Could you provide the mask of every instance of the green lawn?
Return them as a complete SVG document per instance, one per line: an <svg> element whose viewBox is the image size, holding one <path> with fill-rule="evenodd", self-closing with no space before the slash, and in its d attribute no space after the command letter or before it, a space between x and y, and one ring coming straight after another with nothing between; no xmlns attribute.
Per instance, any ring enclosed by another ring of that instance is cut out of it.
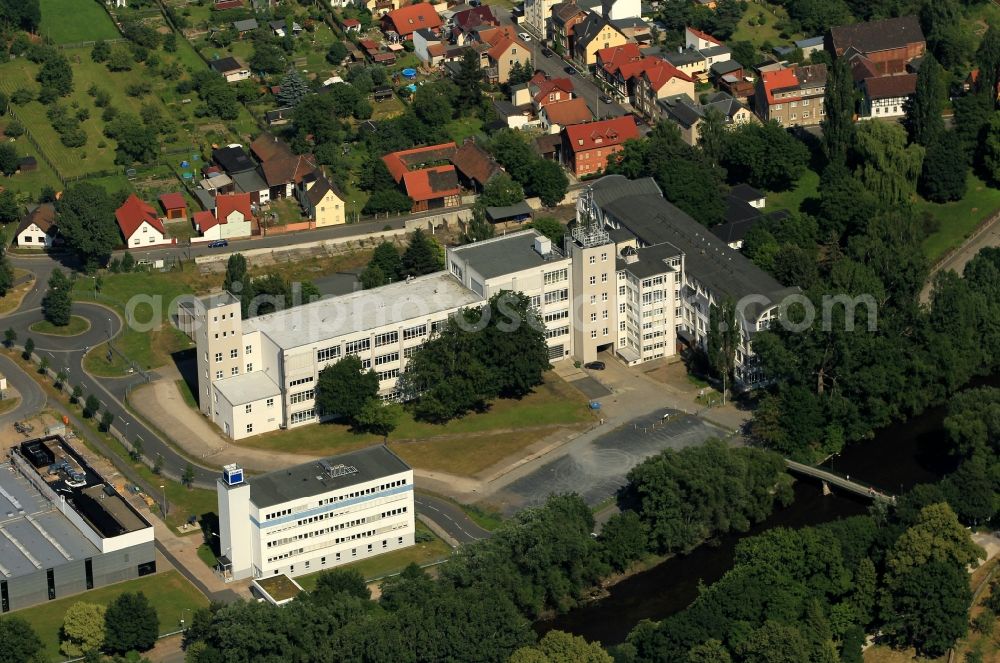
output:
<svg viewBox="0 0 1000 663"><path fill-rule="evenodd" d="M781 45L803 37L800 33L791 34L789 39L783 39L775 26L781 23L788 24L787 14L783 8L766 3L751 3L745 12L729 42L742 41L749 41L759 48L767 41L773 46ZM762 15L765 20L764 25L757 25L757 18Z"/></svg>
<svg viewBox="0 0 1000 663"><path fill-rule="evenodd" d="M940 227L924 241L924 251L932 262L938 260L949 250L961 244L981 222L1000 210L1000 190L988 186L974 175L970 175L966 195L962 200L943 204L936 204L920 200L916 206L917 212L928 212L938 220Z"/></svg>
<svg viewBox="0 0 1000 663"><path fill-rule="evenodd" d="M95 1L67 0L40 0L41 20L40 34L51 39L58 44L63 44L104 39L113 39L122 37L104 8Z"/></svg>
<svg viewBox="0 0 1000 663"><path fill-rule="evenodd" d="M91 590L84 593L61 599L11 613L27 620L32 626L43 642L47 656L52 660L65 660L59 653L59 633L66 610L75 603L81 601L105 605L109 604L121 593L142 591L156 609L159 617L161 634L176 631L182 618L190 622L192 610L208 605L208 600L174 569L162 573Z"/></svg>
<svg viewBox="0 0 1000 663"><path fill-rule="evenodd" d="M472 474L511 454L553 431L545 427L581 425L593 419L586 397L552 373L546 375L546 382L532 394L519 401L497 400L488 412L469 415L442 425L415 421L409 414L404 414L397 428L388 438L394 451L418 466L464 474ZM344 425L325 423L268 433L243 440L240 445L268 450L324 455L339 453L381 442L381 436L354 433Z"/></svg>
<svg viewBox="0 0 1000 663"><path fill-rule="evenodd" d="M783 192L767 192L766 207L771 210L778 209L786 209L793 212L798 212L805 200L818 196L818 190L820 175L816 172L807 168L802 175L794 188Z"/></svg>
<svg viewBox="0 0 1000 663"><path fill-rule="evenodd" d="M138 302L132 308L134 322L152 327L152 331L147 331L146 327L127 325L124 331L115 341L115 346L143 369L148 369L164 365L170 361L170 355L191 345L190 339L169 323L170 306L177 298L194 292L190 284L189 276L193 276L193 268L188 267L192 274L180 270L162 273L142 272L123 274L105 274L98 302L113 305L122 318L130 301ZM74 298L94 301L94 281L86 276L75 281ZM96 359L104 361L103 351Z"/></svg>
<svg viewBox="0 0 1000 663"><path fill-rule="evenodd" d="M371 581L400 572L412 563L423 565L446 559L451 553L451 548L443 541L434 535L421 521L416 520L416 531L426 533L434 538L430 542L418 543L410 547L386 553L357 562L342 565L335 568L357 570L366 580ZM307 591L314 590L318 576L321 572L295 578L297 582Z"/></svg>
<svg viewBox="0 0 1000 663"><path fill-rule="evenodd" d="M29 194L32 200L36 200L44 187L48 186L57 191L62 190L62 185L55 173L39 154L39 150L32 145L25 136L21 136L12 142L19 157L34 156L37 162L37 170L18 173L10 177L4 177L0 178L1 185L16 192ZM9 116L2 117L5 122L14 119ZM5 142L9 142L10 138L4 138Z"/></svg>
<svg viewBox="0 0 1000 663"><path fill-rule="evenodd" d="M89 322L83 317L72 315L68 325L60 327L54 325L46 320L40 321L31 325L30 330L35 333L62 336L73 336L81 334L89 329Z"/></svg>
<svg viewBox="0 0 1000 663"><path fill-rule="evenodd" d="M456 144L461 145L465 138L478 135L482 130L482 120L477 117L463 117L451 121L445 127L445 131L448 135Z"/></svg>

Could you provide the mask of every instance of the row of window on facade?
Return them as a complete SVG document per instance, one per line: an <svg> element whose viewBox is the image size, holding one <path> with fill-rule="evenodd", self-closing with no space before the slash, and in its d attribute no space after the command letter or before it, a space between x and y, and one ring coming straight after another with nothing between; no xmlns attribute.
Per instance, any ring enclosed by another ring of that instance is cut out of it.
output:
<svg viewBox="0 0 1000 663"><path fill-rule="evenodd" d="M324 567L327 563L327 556L320 557L320 565ZM335 552L335 561L342 561L342 552ZM382 544L382 550L387 549L388 545L388 539L383 539ZM351 553L352 558L357 557L357 548L352 548ZM373 544L367 544L367 553L373 552ZM397 545L403 545L403 537L397 537ZM287 554L272 559L279 560L291 556ZM310 562L308 559L304 564L306 569L310 569ZM290 572L294 573L295 565L290 565ZM275 569L272 574L279 575L279 569ZM271 562L272 558L267 561Z"/></svg>

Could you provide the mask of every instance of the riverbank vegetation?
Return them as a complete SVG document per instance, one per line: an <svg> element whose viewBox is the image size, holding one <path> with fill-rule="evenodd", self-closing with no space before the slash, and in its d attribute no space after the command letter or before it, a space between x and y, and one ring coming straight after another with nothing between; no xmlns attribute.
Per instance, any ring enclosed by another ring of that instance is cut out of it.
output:
<svg viewBox="0 0 1000 663"><path fill-rule="evenodd" d="M707 537L733 530L743 530L768 515L788 482L780 456L754 449L731 449L717 441L700 448L666 452L646 462L630 476L628 495L623 497L624 512L608 523L599 537L592 536L594 521L591 511L577 495L553 495L543 507L526 509L498 527L491 538L464 546L438 568L437 581L415 566L383 582L380 602L371 602L363 579L356 571L336 570L317 576L315 588L282 609L259 603L239 602L198 612L185 641L191 663L246 660L321 661L450 660L507 661L513 652L536 641L530 622L546 612L568 610L586 598L593 587L612 572L653 551L688 549L696 536ZM661 485L663 476L674 479L669 486ZM246 635L235 640L231 636L235 629ZM538 645L543 651L553 643Z"/></svg>
<svg viewBox="0 0 1000 663"><path fill-rule="evenodd" d="M755 415L752 436L760 444L809 463L838 452L847 443L872 437L874 431L943 401L974 377L989 374L1000 368L1000 341L992 324L1000 313L1000 251L986 248L965 266L963 279L950 271L935 275L931 297L923 307L920 300L930 269L924 245L938 230L939 221L914 202L941 143L958 146L953 167L959 172L956 191L936 191L936 201L961 199L970 166L981 173L988 156L981 140L991 115L993 79L955 101L955 128L946 129L940 115L945 87L934 79L941 69L930 57L918 80L917 91L905 126L871 121L857 126L849 121L854 99L837 94L841 80L849 82L849 72L839 62L831 69L822 153L824 163L814 217L792 216L758 225L749 232L743 247L748 256L786 285L800 285L809 301L808 306L791 305L786 319L794 325L779 325L754 337L754 348L772 382ZM976 59L983 71L1000 72L1000 28L992 27Z"/></svg>

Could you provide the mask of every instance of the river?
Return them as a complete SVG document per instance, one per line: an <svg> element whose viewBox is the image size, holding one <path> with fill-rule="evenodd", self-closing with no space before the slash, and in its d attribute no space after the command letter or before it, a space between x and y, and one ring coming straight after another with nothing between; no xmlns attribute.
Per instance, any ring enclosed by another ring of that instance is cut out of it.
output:
<svg viewBox="0 0 1000 663"><path fill-rule="evenodd" d="M634 575L611 587L608 597L548 620L535 623L535 630L540 634L557 629L583 636L589 640L597 640L608 646L621 643L636 624L643 619L661 620L684 609L697 597L699 583L710 584L719 579L732 565L735 546L740 539L760 533L774 527L798 527L814 525L866 512L870 501L848 494L823 495L818 481L799 478L794 487L794 501L789 506L777 509L770 517L744 533L724 536L698 547L688 555L678 555L644 572ZM826 464L838 473L846 474L895 495L917 484L935 481L954 469L954 461L941 451L947 434L942 427L947 408L941 406L929 410L919 416L883 429L871 440L853 445Z"/></svg>

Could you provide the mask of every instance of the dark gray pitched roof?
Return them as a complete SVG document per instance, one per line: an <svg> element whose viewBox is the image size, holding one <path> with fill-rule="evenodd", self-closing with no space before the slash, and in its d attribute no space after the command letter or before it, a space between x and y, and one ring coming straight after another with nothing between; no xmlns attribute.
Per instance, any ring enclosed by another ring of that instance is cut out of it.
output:
<svg viewBox="0 0 1000 663"><path fill-rule="evenodd" d="M745 183L741 183L733 186L730 190L730 197L747 202L763 199L765 195L764 193Z"/></svg>
<svg viewBox="0 0 1000 663"><path fill-rule="evenodd" d="M233 57L225 57L210 62L210 66L216 71L223 74L234 71L240 70L245 68Z"/></svg>
<svg viewBox="0 0 1000 663"><path fill-rule="evenodd" d="M581 22L574 28L575 44L579 47L584 47L594 39L606 25L610 25L605 18L595 13L591 13Z"/></svg>
<svg viewBox="0 0 1000 663"><path fill-rule="evenodd" d="M593 185L595 202L604 210L605 214L637 236L644 245L653 246L666 243L674 246L685 254L685 268L687 273L710 289L717 299L729 297L736 301L748 295L761 295L773 302L779 302L784 296L799 290L783 286L741 254L731 248L694 219L664 199L652 178L630 181L621 176L613 175L597 180ZM755 317L765 308L757 303L746 308L747 315Z"/></svg>
<svg viewBox="0 0 1000 663"><path fill-rule="evenodd" d="M830 29L830 38L838 52L852 46L865 53L870 53L904 47L911 43L924 42L925 38L918 20L914 15L835 27Z"/></svg>

